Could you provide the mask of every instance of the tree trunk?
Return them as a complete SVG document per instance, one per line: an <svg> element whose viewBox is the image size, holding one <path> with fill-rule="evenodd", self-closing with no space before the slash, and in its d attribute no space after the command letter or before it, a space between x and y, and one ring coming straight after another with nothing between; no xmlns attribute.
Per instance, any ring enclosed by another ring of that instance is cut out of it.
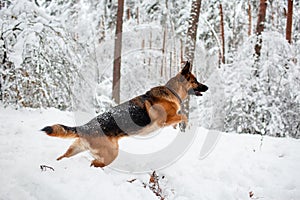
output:
<svg viewBox="0 0 300 200"><path fill-rule="evenodd" d="M136 16L137 24L139 24L139 7L137 7L136 10Z"/></svg>
<svg viewBox="0 0 300 200"><path fill-rule="evenodd" d="M186 61L188 61L192 64L193 64L195 48L197 31L199 18L201 5L201 0L193 0L192 2L191 11L189 19L187 34L186 42L185 47L185 57Z"/></svg>
<svg viewBox="0 0 300 200"><path fill-rule="evenodd" d="M166 36L167 32L166 27L164 27L163 39L162 48L162 54L161 67L160 76L163 77L166 66L165 60L167 59L165 59L166 55L166 40L167 34Z"/></svg>
<svg viewBox="0 0 300 200"><path fill-rule="evenodd" d="M287 16L286 31L286 39L291 45L292 39L292 24L293 8L293 0L288 0L288 7Z"/></svg>
<svg viewBox="0 0 300 200"><path fill-rule="evenodd" d="M267 0L260 0L259 11L257 25L256 29L257 41L255 47L255 52L256 60L258 60L259 59L261 54L262 40L261 35L264 29L265 17L266 16Z"/></svg>
<svg viewBox="0 0 300 200"><path fill-rule="evenodd" d="M122 39L122 32L123 18L124 4L124 0L118 0L117 22L116 26L115 39L114 53L113 72L113 80L112 97L119 105L120 101L120 81L121 73L120 75L121 63L121 59Z"/></svg>
<svg viewBox="0 0 300 200"><path fill-rule="evenodd" d="M193 65L195 48L196 44L196 40L198 24L200 12L201 4L201 0L193 0L192 3L190 15L188 25L187 35L185 47L185 60L190 62L192 67ZM189 117L189 96L182 104L181 108L181 112L187 116L188 119ZM179 126L181 130L181 131L185 131L186 128L184 123L180 123Z"/></svg>
<svg viewBox="0 0 300 200"><path fill-rule="evenodd" d="M130 8L127 8L126 12L127 18L127 20L129 20L131 16L130 12Z"/></svg>
<svg viewBox="0 0 300 200"><path fill-rule="evenodd" d="M222 4L219 5L220 13L220 24L221 36L222 48L221 61L224 65L225 63L225 43L224 28L224 24L223 11Z"/></svg>
<svg viewBox="0 0 300 200"><path fill-rule="evenodd" d="M183 42L181 38L180 39L180 59L179 63L181 63L181 64L184 62L183 53L184 55L183 50Z"/></svg>
<svg viewBox="0 0 300 200"><path fill-rule="evenodd" d="M250 0L248 0L248 24L249 22L248 27L248 36L251 36L252 30L252 10Z"/></svg>
<svg viewBox="0 0 300 200"><path fill-rule="evenodd" d="M152 49L152 31L150 31L149 42L149 48ZM150 74L151 64L151 57L150 55L148 61L149 72Z"/></svg>

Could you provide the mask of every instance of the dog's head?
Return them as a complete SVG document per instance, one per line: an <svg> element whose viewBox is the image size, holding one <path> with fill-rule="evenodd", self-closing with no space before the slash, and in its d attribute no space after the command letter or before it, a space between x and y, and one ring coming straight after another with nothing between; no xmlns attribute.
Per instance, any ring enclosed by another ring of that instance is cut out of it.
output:
<svg viewBox="0 0 300 200"><path fill-rule="evenodd" d="M190 62L187 61L184 67L178 75L181 82L183 82L182 86L183 85L190 96L191 95L202 96L202 92L204 92L208 90L208 88L207 86L203 84L198 82L196 78L191 72L191 66Z"/></svg>

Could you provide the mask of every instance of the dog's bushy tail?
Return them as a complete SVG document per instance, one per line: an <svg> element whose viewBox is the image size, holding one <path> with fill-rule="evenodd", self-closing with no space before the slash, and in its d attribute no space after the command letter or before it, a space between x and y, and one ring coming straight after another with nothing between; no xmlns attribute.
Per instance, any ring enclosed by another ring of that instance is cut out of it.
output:
<svg viewBox="0 0 300 200"><path fill-rule="evenodd" d="M43 131L47 134L47 135L55 137L66 138L74 138L79 137L78 133L77 132L76 127L70 127L63 125L58 124L51 126L47 126L40 130Z"/></svg>

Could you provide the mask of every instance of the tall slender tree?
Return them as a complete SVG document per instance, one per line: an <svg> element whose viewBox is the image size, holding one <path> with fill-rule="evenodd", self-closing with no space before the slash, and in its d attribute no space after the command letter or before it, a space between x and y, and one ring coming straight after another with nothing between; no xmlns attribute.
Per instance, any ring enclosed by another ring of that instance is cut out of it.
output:
<svg viewBox="0 0 300 200"><path fill-rule="evenodd" d="M248 27L248 36L251 36L252 30L252 9L250 0L248 0L248 12L247 10L248 16L248 24L249 22Z"/></svg>
<svg viewBox="0 0 300 200"><path fill-rule="evenodd" d="M195 48L197 32L198 24L200 13L201 4L201 0L193 0L192 2L190 15L188 25L187 35L185 47L185 59L189 61L192 65L193 64Z"/></svg>
<svg viewBox="0 0 300 200"><path fill-rule="evenodd" d="M292 25L293 9L293 0L288 0L288 7L287 16L286 31L286 39L290 44L292 41Z"/></svg>
<svg viewBox="0 0 300 200"><path fill-rule="evenodd" d="M190 15L188 25L187 35L186 40L184 56L185 60L190 61L192 67L193 65L195 48L196 44L196 39L199 19L200 13L201 4L201 0L193 0L192 2ZM187 98L187 99L182 105L181 112L185 114L188 118L189 116L189 98ZM180 123L180 129L185 132L185 128L186 128L184 123Z"/></svg>
<svg viewBox="0 0 300 200"><path fill-rule="evenodd" d="M220 22L221 38L222 49L221 56L221 61L224 65L225 63L225 41L224 26L223 8L221 2L219 6L220 12Z"/></svg>
<svg viewBox="0 0 300 200"><path fill-rule="evenodd" d="M267 5L267 1L269 0L260 0L259 10L257 24L256 29L257 41L255 47L255 52L256 60L258 60L261 54L262 42L262 40L261 35L263 31L265 26L266 11Z"/></svg>
<svg viewBox="0 0 300 200"><path fill-rule="evenodd" d="M113 72L113 78L112 93L112 97L119 105L120 101L120 84L121 72L120 74L121 66L121 60L122 40L122 32L123 20L124 4L124 0L118 0L117 20L116 26L115 37L114 53Z"/></svg>

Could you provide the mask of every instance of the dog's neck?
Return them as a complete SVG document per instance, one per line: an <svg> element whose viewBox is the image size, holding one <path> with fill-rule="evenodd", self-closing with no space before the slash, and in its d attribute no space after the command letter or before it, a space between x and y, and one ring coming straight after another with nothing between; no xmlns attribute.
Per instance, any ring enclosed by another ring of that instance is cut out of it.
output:
<svg viewBox="0 0 300 200"><path fill-rule="evenodd" d="M167 90L168 88L170 92L171 91L174 95L174 97L175 95L178 100L179 100L180 104L182 104L182 100L180 96L179 96L175 90L170 87L166 86Z"/></svg>
<svg viewBox="0 0 300 200"><path fill-rule="evenodd" d="M172 78L167 82L165 86L173 93L171 94L174 94L179 101L180 103L181 104L186 97L186 96L181 93L183 93L182 90L181 86L178 83L176 79L175 81L176 77L174 77Z"/></svg>

